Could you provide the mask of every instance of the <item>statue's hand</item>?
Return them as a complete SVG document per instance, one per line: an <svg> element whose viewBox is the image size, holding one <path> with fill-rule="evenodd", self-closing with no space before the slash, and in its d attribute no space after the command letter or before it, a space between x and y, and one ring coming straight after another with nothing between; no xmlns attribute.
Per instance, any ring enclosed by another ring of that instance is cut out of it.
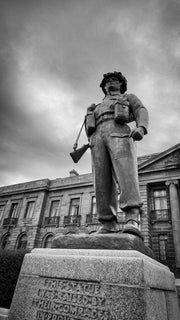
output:
<svg viewBox="0 0 180 320"><path fill-rule="evenodd" d="M131 133L130 138L131 136L134 140L138 141L142 140L145 133L145 131L143 127L138 127L134 129Z"/></svg>
<svg viewBox="0 0 180 320"><path fill-rule="evenodd" d="M96 106L95 104L91 104L87 109L87 112L91 112L94 111L94 110Z"/></svg>

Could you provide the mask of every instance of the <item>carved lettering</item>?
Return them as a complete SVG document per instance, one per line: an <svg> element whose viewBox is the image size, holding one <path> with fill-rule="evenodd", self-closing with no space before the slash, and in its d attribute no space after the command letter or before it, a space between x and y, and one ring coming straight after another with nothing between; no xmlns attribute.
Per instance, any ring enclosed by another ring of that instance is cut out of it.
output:
<svg viewBox="0 0 180 320"><path fill-rule="evenodd" d="M102 320L110 320L109 312L101 310L97 310L93 309L92 310L87 308L79 307L78 310L74 311L72 308L72 306L69 306L69 308L67 308L69 312L69 314L56 314L45 311L38 310L36 314L36 320L62 320L60 319L67 320L87 319Z"/></svg>
<svg viewBox="0 0 180 320"><path fill-rule="evenodd" d="M74 281L70 281L58 279L54 279L46 278L45 281L45 287L49 289L60 289L60 290L78 292L94 294L100 294L100 285L95 283L89 283L83 282L77 281L79 282Z"/></svg>
<svg viewBox="0 0 180 320"><path fill-rule="evenodd" d="M106 302L100 284L95 282L76 281L74 280L60 279L44 278L44 286L39 287L36 295L32 301L32 305L36 311L36 320L83 320L87 319L92 320L111 320L110 314L106 309Z"/></svg>

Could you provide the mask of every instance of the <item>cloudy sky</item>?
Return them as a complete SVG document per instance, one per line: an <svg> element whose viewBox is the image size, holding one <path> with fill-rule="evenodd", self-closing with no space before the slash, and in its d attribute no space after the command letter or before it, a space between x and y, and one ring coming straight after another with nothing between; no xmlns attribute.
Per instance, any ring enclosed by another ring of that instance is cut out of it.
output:
<svg viewBox="0 0 180 320"><path fill-rule="evenodd" d="M0 70L1 74L0 89L0 186L45 178L53 179L68 176L71 169L77 170L81 174L91 172L90 153L89 149L78 164L74 164L69 155L85 115L86 109L91 103L99 103L103 97L102 91L99 87L103 73L116 70L122 72L128 80L128 91L137 95L148 109L150 117L149 134L137 146L138 155L160 152L180 142L180 18L180 0L110 0L33 0L29 1L19 0L0 0ZM78 145L80 146L87 141L84 131Z"/></svg>

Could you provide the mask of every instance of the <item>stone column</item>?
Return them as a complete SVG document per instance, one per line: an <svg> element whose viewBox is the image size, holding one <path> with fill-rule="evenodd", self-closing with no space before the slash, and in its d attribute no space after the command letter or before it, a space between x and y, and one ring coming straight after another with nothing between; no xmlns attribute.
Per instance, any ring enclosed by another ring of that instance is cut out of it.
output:
<svg viewBox="0 0 180 320"><path fill-rule="evenodd" d="M168 181L167 180L166 185L169 186L170 198L171 214L172 218L172 223L173 235L175 252L176 260L176 267L180 268L180 210L178 194L177 188L178 182L177 180L171 180L173 181Z"/></svg>

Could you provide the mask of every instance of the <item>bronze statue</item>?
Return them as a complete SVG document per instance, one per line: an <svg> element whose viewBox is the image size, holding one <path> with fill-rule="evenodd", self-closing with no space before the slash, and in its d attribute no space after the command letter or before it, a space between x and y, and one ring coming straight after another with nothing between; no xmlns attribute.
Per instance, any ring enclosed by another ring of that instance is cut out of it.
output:
<svg viewBox="0 0 180 320"><path fill-rule="evenodd" d="M87 135L89 139L89 145L91 149L93 169L94 183L98 218L102 225L97 232L104 233L118 232L116 212L117 212L117 202L118 188L120 193L119 206L126 214L126 223L123 232L134 234L141 237L139 226L139 217L142 205L139 192L137 161L134 145L134 141L140 141L147 132L148 120L148 112L140 100L133 94L126 93L127 87L127 81L121 72L111 72L103 75L103 79L100 85L105 96L101 103L91 105L87 110L85 125ZM136 127L132 132L128 124L131 120L136 122Z"/></svg>

